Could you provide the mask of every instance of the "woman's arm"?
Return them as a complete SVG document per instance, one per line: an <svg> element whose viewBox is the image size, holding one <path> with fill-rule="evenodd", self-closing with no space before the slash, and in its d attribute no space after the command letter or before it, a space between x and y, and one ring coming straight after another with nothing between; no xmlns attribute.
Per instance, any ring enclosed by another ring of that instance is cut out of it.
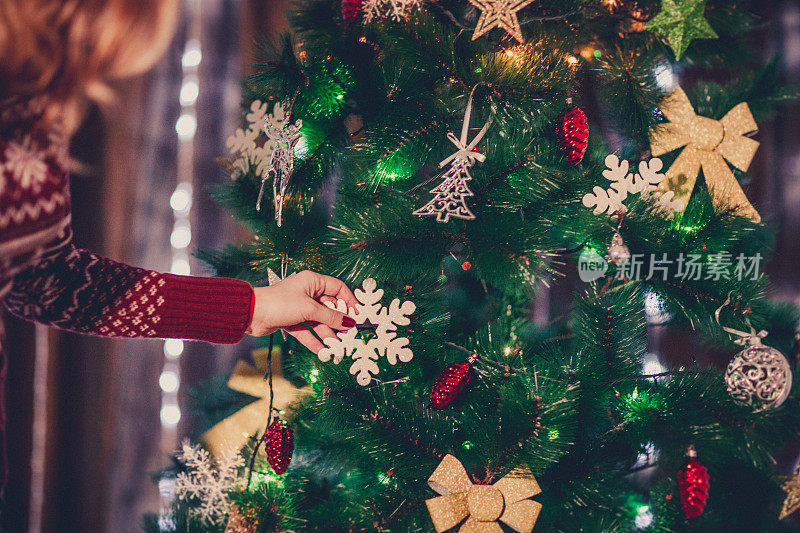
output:
<svg viewBox="0 0 800 533"><path fill-rule="evenodd" d="M236 279L181 276L142 269L117 262L67 244L54 253L16 275L12 288L3 302L11 312L23 318L77 332L112 337L140 337L192 339L218 343L235 343L240 341L245 332L259 336L271 333L277 329L285 329L316 354L323 346L318 338L333 337L335 329L346 329L355 326L355 320L326 306L322 302L342 299L352 308L358 303L350 289L338 279L307 271L297 273L272 286L253 289L248 283ZM303 324L308 324L315 333L309 332Z"/></svg>
<svg viewBox="0 0 800 533"><path fill-rule="evenodd" d="M237 343L250 325L254 300L253 290L248 283L234 279L181 276L160 273L126 265L74 247L70 242L57 251L18 273L4 303L11 312L23 318L77 332L112 337L146 337L194 339L217 343Z"/></svg>

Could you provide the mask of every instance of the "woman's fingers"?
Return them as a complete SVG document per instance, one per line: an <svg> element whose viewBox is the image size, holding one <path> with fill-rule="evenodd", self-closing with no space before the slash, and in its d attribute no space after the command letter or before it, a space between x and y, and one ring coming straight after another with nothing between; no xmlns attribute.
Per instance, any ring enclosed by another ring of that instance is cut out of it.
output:
<svg viewBox="0 0 800 533"><path fill-rule="evenodd" d="M298 340L298 341L315 354L318 354L324 347L320 340L309 331L303 325L297 325L286 329L287 332Z"/></svg>
<svg viewBox="0 0 800 533"><path fill-rule="evenodd" d="M336 310L330 308L315 301L311 301L305 317L306 320L317 322L326 325L331 328L340 330L353 328L356 324L354 319Z"/></svg>
<svg viewBox="0 0 800 533"><path fill-rule="evenodd" d="M322 295L324 296L319 297L319 301L324 304L329 303L333 304L335 307L337 303L337 299L332 296L326 295Z"/></svg>
<svg viewBox="0 0 800 533"><path fill-rule="evenodd" d="M327 338L336 338L336 333L330 327L324 324L317 324L311 327L318 337L324 341Z"/></svg>
<svg viewBox="0 0 800 533"><path fill-rule="evenodd" d="M344 300L349 308L355 308L359 303L350 289L340 280L330 276L318 274L317 285L317 290L314 297L319 298L323 296L329 296L338 299Z"/></svg>

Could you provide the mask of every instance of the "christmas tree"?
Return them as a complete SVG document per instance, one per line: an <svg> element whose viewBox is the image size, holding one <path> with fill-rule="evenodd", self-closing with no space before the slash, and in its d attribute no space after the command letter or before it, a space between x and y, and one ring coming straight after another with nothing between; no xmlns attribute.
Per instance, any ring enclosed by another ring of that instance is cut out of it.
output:
<svg viewBox="0 0 800 533"><path fill-rule="evenodd" d="M318 356L279 336L269 342L270 358L282 348L284 378L268 363L269 387L287 386L296 400L289 407L258 399L260 418L236 455L215 458L188 444L178 459L175 509L147 525L154 531L735 531L792 531L787 515L800 506L800 478L777 471L775 459L800 431L800 404L793 388L799 309L769 301L763 267L770 233L742 188L758 145L752 135L781 103L797 96L779 84L776 63L760 65L746 39L754 19L734 0L531 0L515 2L496 0L300 0L291 13L295 35L267 48L255 75L246 80L246 126L231 138L230 181L217 196L253 233L253 240L201 254L219 273L261 284L306 269L342 277L357 291L358 327L327 340ZM659 360L653 337L671 334L682 340L677 358ZM727 369L702 362L712 348L730 357ZM257 199L278 169L289 169L257 209ZM236 380L262 380L258 371L237 369ZM443 178L432 201L424 185ZM550 314L532 321L532 305ZM253 406L250 396L232 402Z"/></svg>

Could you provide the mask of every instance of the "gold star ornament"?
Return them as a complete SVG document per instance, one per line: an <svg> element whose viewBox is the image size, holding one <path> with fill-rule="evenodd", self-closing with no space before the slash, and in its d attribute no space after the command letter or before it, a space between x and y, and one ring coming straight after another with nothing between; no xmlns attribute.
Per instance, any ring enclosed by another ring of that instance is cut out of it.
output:
<svg viewBox="0 0 800 533"><path fill-rule="evenodd" d="M793 477L792 477L782 485L783 491L787 493L779 518L780 521L785 518L800 508L800 466Z"/></svg>
<svg viewBox="0 0 800 533"><path fill-rule="evenodd" d="M499 27L504 29L514 37L520 43L524 42L520 25L517 15L517 12L533 2L533 0L469 0L471 4L481 10L481 15L478 21L472 40L476 40L495 27Z"/></svg>

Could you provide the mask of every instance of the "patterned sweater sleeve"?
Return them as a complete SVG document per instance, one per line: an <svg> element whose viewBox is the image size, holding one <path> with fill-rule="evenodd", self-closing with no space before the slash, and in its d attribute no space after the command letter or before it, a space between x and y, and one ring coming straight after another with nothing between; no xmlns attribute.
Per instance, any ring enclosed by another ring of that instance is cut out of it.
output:
<svg viewBox="0 0 800 533"><path fill-rule="evenodd" d="M5 305L13 314L38 322L82 333L113 337L138 337L194 339L217 343L235 343L240 341L251 319L254 300L253 291L248 283L232 279L183 276L160 273L130 266L78 249L69 242L54 253L27 267L15 276L11 289L4 300Z"/></svg>
<svg viewBox="0 0 800 533"><path fill-rule="evenodd" d="M24 318L77 332L114 337L151 337L193 339L219 343L235 343L241 339L252 318L253 290L248 283L230 279L181 276L159 273L130 266L75 248L71 238L67 162L67 137L59 122L47 119L48 100L36 98L0 108L0 297L11 312Z"/></svg>

